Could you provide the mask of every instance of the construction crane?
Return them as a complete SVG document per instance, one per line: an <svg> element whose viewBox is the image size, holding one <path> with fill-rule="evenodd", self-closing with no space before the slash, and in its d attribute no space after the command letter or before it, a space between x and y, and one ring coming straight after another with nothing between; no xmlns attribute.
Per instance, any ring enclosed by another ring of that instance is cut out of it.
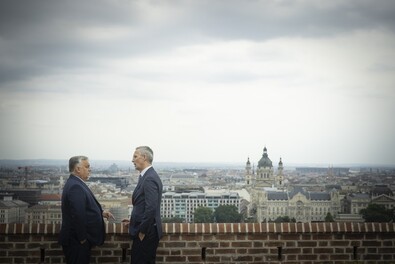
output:
<svg viewBox="0 0 395 264"><path fill-rule="evenodd" d="M29 169L32 167L28 166L19 166L18 169L23 169L25 173L24 186L26 189L27 187L28 175Z"/></svg>

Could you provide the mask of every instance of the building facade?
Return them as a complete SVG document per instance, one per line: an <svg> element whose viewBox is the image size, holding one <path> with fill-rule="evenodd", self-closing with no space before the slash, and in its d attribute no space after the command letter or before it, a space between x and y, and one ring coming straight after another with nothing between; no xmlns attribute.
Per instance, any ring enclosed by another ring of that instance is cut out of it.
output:
<svg viewBox="0 0 395 264"><path fill-rule="evenodd" d="M36 205L31 207L26 210L25 221L25 223L29 223L38 224L36 223L45 224L57 224L61 223L62 218L61 207L60 205L52 205L48 204L50 205Z"/></svg>
<svg viewBox="0 0 395 264"><path fill-rule="evenodd" d="M28 207L28 203L25 202L20 200L13 200L12 197L5 196L0 202L0 223L23 223L25 218L25 211Z"/></svg>
<svg viewBox="0 0 395 264"><path fill-rule="evenodd" d="M162 196L161 212L161 216L165 218L171 218L178 217L182 219L188 223L194 223L194 213L196 208L201 207L207 207L215 210L218 206L223 205L233 205L237 207L240 213L240 207L241 199L238 193L228 192L230 193L214 194L210 194L197 192L185 193L166 192Z"/></svg>
<svg viewBox="0 0 395 264"><path fill-rule="evenodd" d="M340 199L337 191L327 192L309 192L300 188L296 188L291 191L282 191L264 190L258 195L256 203L256 217L259 222L273 221L280 217L284 217L287 216L297 222L309 222L324 221L328 213L335 218L340 210Z"/></svg>
<svg viewBox="0 0 395 264"><path fill-rule="evenodd" d="M281 157L280 159L276 173L274 173L274 168L268 154L266 146L263 150L262 158L259 161L255 172L248 157L246 165L245 180L246 187L250 191L251 197L250 211L250 216L255 217L257 222L262 222L273 221L280 217L288 217L298 222L304 222L325 221L325 217L329 214L334 218L341 210L341 205L338 191L334 189L328 192L314 192L306 191L302 188L292 187L285 184L284 166Z"/></svg>

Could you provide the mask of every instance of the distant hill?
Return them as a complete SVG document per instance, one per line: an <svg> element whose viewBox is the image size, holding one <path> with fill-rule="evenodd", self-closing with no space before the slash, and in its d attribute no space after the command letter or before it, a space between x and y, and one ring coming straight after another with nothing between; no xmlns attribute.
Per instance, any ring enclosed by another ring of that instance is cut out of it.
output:
<svg viewBox="0 0 395 264"><path fill-rule="evenodd" d="M200 162L202 163L194 162L154 162L154 166L159 169L172 169L170 168L179 169L183 168L194 169L198 169L202 168L209 169L245 169L245 163L225 163L227 162L220 163ZM33 166L68 166L68 160L54 159L26 159L22 160L0 159L0 166L3 167ZM285 169L293 169L297 167L309 167L324 168L335 167L358 168L377 168L394 169L395 165L360 164L313 164L309 163L299 164L292 163L288 164L284 164ZM133 168L133 163L129 160L90 160L92 167L99 169L107 169L114 163L121 169ZM274 168L278 168L275 164Z"/></svg>
<svg viewBox="0 0 395 264"><path fill-rule="evenodd" d="M244 168L245 164L227 163L197 163L189 162L191 163L171 162L154 162L154 166L157 168L219 168L217 169L226 168L231 168L235 169L240 168ZM48 159L30 159L20 160L2 159L0 162L0 166L7 167L30 166L68 166L68 160ZM123 160L90 160L91 166L97 168L101 168L105 169L110 167L112 164L116 164L120 169L125 169L134 167L131 161Z"/></svg>

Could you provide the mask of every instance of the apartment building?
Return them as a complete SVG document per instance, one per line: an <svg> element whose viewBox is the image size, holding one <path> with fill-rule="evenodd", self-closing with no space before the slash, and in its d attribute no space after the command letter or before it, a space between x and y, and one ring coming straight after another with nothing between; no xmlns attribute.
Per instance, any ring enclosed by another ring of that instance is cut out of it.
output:
<svg viewBox="0 0 395 264"><path fill-rule="evenodd" d="M162 199L161 212L162 217L169 218L178 217L184 219L184 221L189 223L194 222L194 213L196 208L201 207L208 207L214 210L221 205L233 205L237 207L240 213L240 205L241 199L238 193L234 192L223 193L219 194L211 194L198 192L184 193L167 192L162 195Z"/></svg>

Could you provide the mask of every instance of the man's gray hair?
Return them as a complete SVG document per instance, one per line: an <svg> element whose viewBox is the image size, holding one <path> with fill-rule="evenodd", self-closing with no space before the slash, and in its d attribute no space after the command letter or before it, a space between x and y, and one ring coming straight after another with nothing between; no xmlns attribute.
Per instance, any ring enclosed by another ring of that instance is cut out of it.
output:
<svg viewBox="0 0 395 264"><path fill-rule="evenodd" d="M138 150L141 154L146 156L150 164L152 164L153 160L153 152L151 148L147 146L140 146L135 149Z"/></svg>
<svg viewBox="0 0 395 264"><path fill-rule="evenodd" d="M69 172L73 172L76 166L82 162L80 161L87 160L88 160L88 157L80 155L81 156L75 156L70 158L69 161Z"/></svg>

